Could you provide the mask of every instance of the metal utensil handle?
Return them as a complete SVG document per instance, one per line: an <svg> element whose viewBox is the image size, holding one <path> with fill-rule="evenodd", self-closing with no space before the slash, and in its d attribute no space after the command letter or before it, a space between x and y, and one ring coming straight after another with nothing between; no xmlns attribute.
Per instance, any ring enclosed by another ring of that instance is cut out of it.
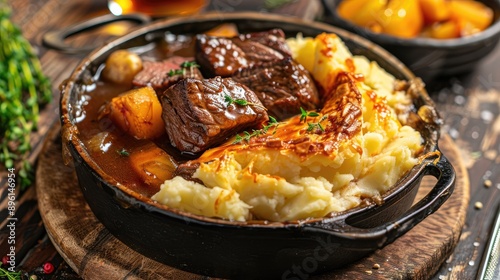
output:
<svg viewBox="0 0 500 280"><path fill-rule="evenodd" d="M110 14L90 19L90 20L77 24L61 30L50 31L44 34L42 41L44 46L50 48L69 54L85 54L96 48L98 46L74 47L64 42L65 39L69 37L103 25L118 21L129 21L136 22L140 24L150 23L151 19L148 15L138 14L128 14L117 16Z"/></svg>
<svg viewBox="0 0 500 280"><path fill-rule="evenodd" d="M430 175L435 177L439 180L430 192L401 216L395 220L373 228L360 228L349 225L343 221L339 224L342 227L336 227L331 229L323 227L320 225L313 225L303 229L307 231L331 235L343 240L343 244L347 247L360 248L371 248L376 247L381 248L391 243L396 239L404 234L428 216L436 211L450 196L454 190L456 175L452 166L446 158L442 155L437 163L429 161L423 170L423 176Z"/></svg>
<svg viewBox="0 0 500 280"><path fill-rule="evenodd" d="M497 208L497 214L496 212L494 223L491 229L490 239L483 255L483 258L480 267L478 271L477 280L493 280L500 275L500 204Z"/></svg>

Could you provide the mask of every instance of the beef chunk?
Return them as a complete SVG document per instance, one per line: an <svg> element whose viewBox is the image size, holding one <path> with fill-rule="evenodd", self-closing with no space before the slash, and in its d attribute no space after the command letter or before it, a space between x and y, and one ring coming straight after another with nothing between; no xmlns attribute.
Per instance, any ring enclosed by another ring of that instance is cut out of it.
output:
<svg viewBox="0 0 500 280"><path fill-rule="evenodd" d="M315 84L308 72L302 65L296 62L291 57L277 62L268 62L259 64L252 67L240 70L232 77L235 81L245 85L255 92L261 101L268 110L270 115L280 120L282 120L300 113L300 106L306 110L312 110L317 108L320 102Z"/></svg>
<svg viewBox="0 0 500 280"><path fill-rule="evenodd" d="M163 109L162 115L171 144L182 152L199 153L226 140L237 133L252 127L258 127L268 119L267 112L255 94L245 86L237 83L230 79L216 78L200 80L188 78L182 80L167 89L160 97ZM243 99L252 105L240 105L233 103L229 105L226 99L227 95L234 100Z"/></svg>
<svg viewBox="0 0 500 280"><path fill-rule="evenodd" d="M197 35L196 40L196 60L201 66L204 71L204 74L208 76L219 76L226 77L230 76L238 69L248 67L249 62L248 61L243 50L233 43L231 39L227 38L212 37L205 35Z"/></svg>
<svg viewBox="0 0 500 280"><path fill-rule="evenodd" d="M139 87L150 86L159 91L163 90L182 79L187 77L201 79L203 78L200 71L197 67L181 67L182 64L187 61L193 61L193 59L175 56L162 61L143 61L143 70L134 77L133 85Z"/></svg>
<svg viewBox="0 0 500 280"><path fill-rule="evenodd" d="M272 30L270 31L245 34L233 38L213 37L202 34L196 36L196 59L205 71L205 75L228 77L234 74L236 71L264 62L278 61L291 56L291 52L287 46L283 32L280 30Z"/></svg>
<svg viewBox="0 0 500 280"><path fill-rule="evenodd" d="M251 41L256 42L269 47L281 53L285 57L291 57L292 55L291 51L286 41L285 35L282 29L272 29L271 30L262 32L258 32L242 34L238 36L242 42L247 41Z"/></svg>

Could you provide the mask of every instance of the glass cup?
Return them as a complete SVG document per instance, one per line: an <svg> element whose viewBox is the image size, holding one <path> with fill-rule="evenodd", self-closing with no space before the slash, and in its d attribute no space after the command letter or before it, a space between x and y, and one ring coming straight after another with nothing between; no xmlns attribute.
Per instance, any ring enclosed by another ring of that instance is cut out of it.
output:
<svg viewBox="0 0 500 280"><path fill-rule="evenodd" d="M200 12L207 4L207 0L108 0L108 7L111 13L115 15L119 15L136 12L137 13L143 13L153 17L162 17L180 15L188 15Z"/></svg>

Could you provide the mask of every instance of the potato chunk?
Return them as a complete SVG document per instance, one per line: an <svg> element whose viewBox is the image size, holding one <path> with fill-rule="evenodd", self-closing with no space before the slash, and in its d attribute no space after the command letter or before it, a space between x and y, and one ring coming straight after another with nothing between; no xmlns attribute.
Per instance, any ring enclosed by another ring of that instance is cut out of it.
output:
<svg viewBox="0 0 500 280"><path fill-rule="evenodd" d="M134 89L112 99L111 102L103 112L104 116L108 116L113 122L113 123L124 131L138 139L152 139L161 136L165 131L164 122L162 118L162 108L160 103L153 88L149 87L142 87L144 88Z"/></svg>
<svg viewBox="0 0 500 280"><path fill-rule="evenodd" d="M103 78L109 81L119 84L124 84L126 85L131 84L134 77L137 73L141 71L143 67L142 63L142 59L136 54L126 50L117 50L112 53L108 58L105 63L105 67L102 72Z"/></svg>

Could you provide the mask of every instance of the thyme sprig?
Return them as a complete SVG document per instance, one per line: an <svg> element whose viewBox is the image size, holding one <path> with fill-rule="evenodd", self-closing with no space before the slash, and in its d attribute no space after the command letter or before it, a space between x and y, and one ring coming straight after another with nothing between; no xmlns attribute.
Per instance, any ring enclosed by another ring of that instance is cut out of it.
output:
<svg viewBox="0 0 500 280"><path fill-rule="evenodd" d="M254 137L267 134L270 128L274 127L273 133L271 134L275 134L278 126L279 126L279 122L273 117L269 115L269 120L267 125L265 125L262 129L256 130L252 130L252 132L244 131L242 136L238 134L235 136L235 140L233 144L241 143L239 142L245 141L249 142L249 140L253 137Z"/></svg>
<svg viewBox="0 0 500 280"><path fill-rule="evenodd" d="M20 280L21 278L21 272L14 272L10 271L7 269L3 268L1 262L0 263L0 279L16 280Z"/></svg>
<svg viewBox="0 0 500 280"><path fill-rule="evenodd" d="M252 106L259 107L265 110L267 110L267 108L260 104L246 101L248 100L242 99L235 99L230 96L226 94L225 96L224 94L224 101L225 101L227 106L229 106L234 103L235 104L242 106Z"/></svg>
<svg viewBox="0 0 500 280"><path fill-rule="evenodd" d="M320 114L316 112L312 111L309 112L304 109L301 106L300 109L301 113L299 122L302 123L302 122L307 123L308 128L307 129L308 132L312 132L313 130L318 129L322 131L323 132L325 131L323 126L320 124L329 116L327 115L323 115L318 122L315 123L307 122L307 118L310 117L316 117L320 116Z"/></svg>
<svg viewBox="0 0 500 280"><path fill-rule="evenodd" d="M308 132L312 132L313 130L318 129L322 131L323 132L325 131L324 127L320 124L329 116L327 115L323 115L318 122L314 123L310 123L310 122L307 123L308 127L307 130Z"/></svg>
<svg viewBox="0 0 500 280"><path fill-rule="evenodd" d="M315 117L319 116L319 113L313 111L309 112L308 112L304 109L301 106L300 109L301 113L300 122L306 122L308 116L309 117Z"/></svg>

